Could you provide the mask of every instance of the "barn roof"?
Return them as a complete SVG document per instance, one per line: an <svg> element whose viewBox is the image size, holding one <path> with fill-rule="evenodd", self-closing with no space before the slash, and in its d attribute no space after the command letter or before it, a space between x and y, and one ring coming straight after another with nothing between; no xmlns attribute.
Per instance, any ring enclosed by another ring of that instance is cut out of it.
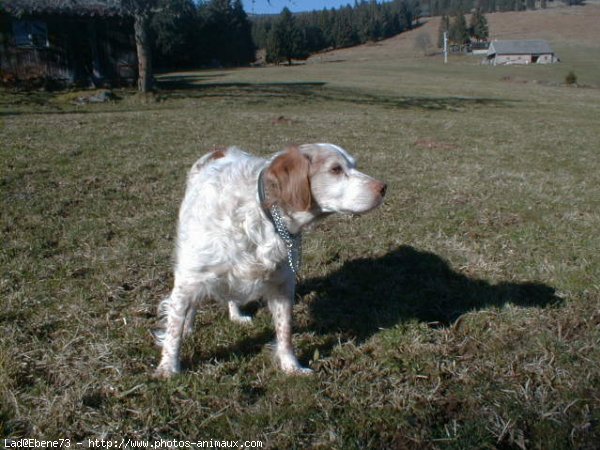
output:
<svg viewBox="0 0 600 450"><path fill-rule="evenodd" d="M10 14L17 16L39 14L54 14L69 15L92 16L103 16L124 15L125 11L122 7L122 0L2 0L0 7L0 12L5 11Z"/></svg>
<svg viewBox="0 0 600 450"><path fill-rule="evenodd" d="M504 41L495 41L491 43L487 55L502 54L550 54L554 53L547 41L543 40L508 40Z"/></svg>

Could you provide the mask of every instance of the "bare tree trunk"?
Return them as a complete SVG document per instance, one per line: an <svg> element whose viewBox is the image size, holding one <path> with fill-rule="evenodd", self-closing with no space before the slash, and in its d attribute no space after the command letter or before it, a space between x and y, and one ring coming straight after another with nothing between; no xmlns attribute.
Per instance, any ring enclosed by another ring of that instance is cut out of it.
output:
<svg viewBox="0 0 600 450"><path fill-rule="evenodd" d="M149 30L149 16L144 13L135 14L134 23L134 27L136 44L138 61L138 90L144 93L149 92L153 86L152 68L151 53L151 49L148 28Z"/></svg>

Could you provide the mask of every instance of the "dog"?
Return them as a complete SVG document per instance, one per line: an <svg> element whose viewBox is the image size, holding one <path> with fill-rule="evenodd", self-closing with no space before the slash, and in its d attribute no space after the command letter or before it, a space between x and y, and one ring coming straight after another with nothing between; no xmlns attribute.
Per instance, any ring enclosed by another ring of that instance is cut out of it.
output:
<svg viewBox="0 0 600 450"><path fill-rule="evenodd" d="M357 170L355 159L344 149L336 145L317 143L286 148L267 160L253 156L235 147L216 149L203 156L192 167L188 175L185 195L180 208L174 272L174 286L169 296L159 303L159 315L162 319L162 327L156 334L157 342L162 348L161 359L155 373L156 377L167 378L180 371L180 349L183 338L191 333L197 308L208 298L228 304L230 318L233 322L250 323L251 317L242 314L239 307L249 302L264 299L272 313L276 335L275 356L282 371L289 374L308 374L312 369L302 367L296 358L292 344L292 309L294 298L296 273L299 265L301 231L312 223L333 213L362 214L370 211L382 204L386 191L386 184Z"/></svg>

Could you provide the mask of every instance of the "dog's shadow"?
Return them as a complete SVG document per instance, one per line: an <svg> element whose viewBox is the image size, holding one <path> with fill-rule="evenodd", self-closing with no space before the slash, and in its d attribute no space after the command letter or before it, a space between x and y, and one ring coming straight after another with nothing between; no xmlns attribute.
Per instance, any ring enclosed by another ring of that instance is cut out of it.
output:
<svg viewBox="0 0 600 450"><path fill-rule="evenodd" d="M302 296L308 295L311 321L306 330L321 335L337 334L360 344L383 328L388 328L404 321L415 320L426 322L434 326L448 326L466 312L491 307L501 307L508 303L528 307L545 307L559 304L561 300L552 287L536 282L502 282L495 284L467 276L452 269L448 262L433 253L418 250L409 246L401 246L379 258L360 258L346 262L340 269L323 277L307 279L298 286L298 293ZM328 353L332 348L320 348L320 354Z"/></svg>
<svg viewBox="0 0 600 450"><path fill-rule="evenodd" d="M383 329L391 327L404 321L416 320L428 323L432 326L448 326L466 312L493 307L501 307L509 303L526 307L544 307L560 304L561 300L552 287L536 282L502 282L495 284L454 271L446 260L432 253L418 250L409 246L401 246L381 257L373 258L359 258L347 262L338 270L325 276L305 279L297 287L297 294L305 299L309 316L307 325L294 327L296 332L310 332L325 338L318 348L321 356L328 356L340 338L360 344ZM223 360L259 352L274 337L272 331L264 329L249 338L211 353L210 358ZM184 366L194 367L208 356L204 355L184 362ZM298 355L304 364L311 356L302 352ZM249 309L256 311L256 304Z"/></svg>

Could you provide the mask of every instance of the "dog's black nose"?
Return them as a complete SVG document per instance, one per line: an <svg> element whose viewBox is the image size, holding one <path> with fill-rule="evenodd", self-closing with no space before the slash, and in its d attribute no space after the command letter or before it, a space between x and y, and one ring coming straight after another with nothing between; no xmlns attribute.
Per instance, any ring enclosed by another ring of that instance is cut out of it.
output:
<svg viewBox="0 0 600 450"><path fill-rule="evenodd" d="M387 185L385 183L381 183L380 194L383 198L385 196L387 189Z"/></svg>

